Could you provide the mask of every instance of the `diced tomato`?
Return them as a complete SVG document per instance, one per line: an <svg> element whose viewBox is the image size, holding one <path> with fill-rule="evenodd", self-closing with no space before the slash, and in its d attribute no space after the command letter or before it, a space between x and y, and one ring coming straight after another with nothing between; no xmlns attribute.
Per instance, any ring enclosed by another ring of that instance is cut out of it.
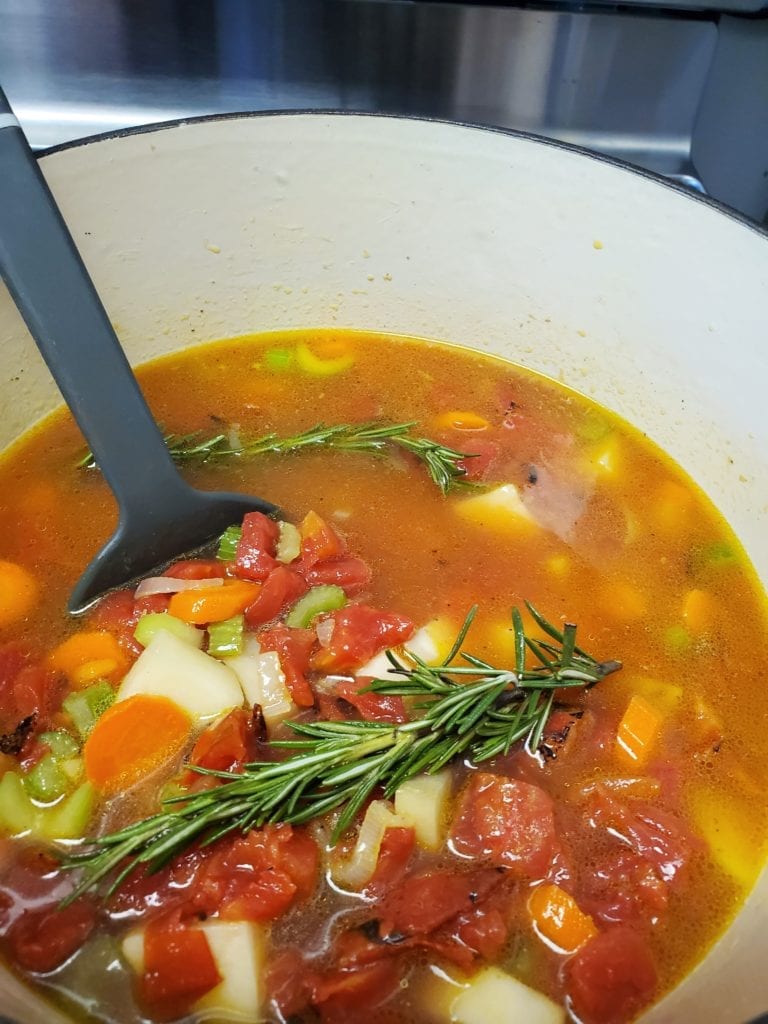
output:
<svg viewBox="0 0 768 1024"><path fill-rule="evenodd" d="M220 721L206 729L197 740L189 757L189 763L212 770L229 771L240 771L244 763L252 759L255 751L252 716L244 708L236 708ZM188 770L184 778L184 784L188 784L193 780L201 777L197 774Z"/></svg>
<svg viewBox="0 0 768 1024"><path fill-rule="evenodd" d="M140 987L140 999L147 1005L154 1019L171 1020L188 1014L196 1001L220 982L221 978L204 932L184 926L176 921L161 920L149 924L145 932L144 945L145 968Z"/></svg>
<svg viewBox="0 0 768 1024"><path fill-rule="evenodd" d="M291 605L307 591L309 584L295 571L284 565L277 565L266 578L257 598L245 611L245 621L247 626L253 629L275 618L286 608Z"/></svg>
<svg viewBox="0 0 768 1024"><path fill-rule="evenodd" d="M407 722L408 718L402 697L395 695L378 694L374 692L360 693L370 682L369 677L361 677L354 680L344 680L338 683L335 690L336 695L342 698L355 707L363 719L371 721L389 722L394 724Z"/></svg>
<svg viewBox="0 0 768 1024"><path fill-rule="evenodd" d="M184 580L198 580L220 578L225 578L225 568L222 562L216 559L192 559L190 560L183 560L175 563L163 571L163 575Z"/></svg>
<svg viewBox="0 0 768 1024"><path fill-rule="evenodd" d="M320 1011L322 1021L328 1024L338 1024L342 1021L348 1024L369 1019L371 1010L381 1005L398 990L402 969L398 959L388 959L356 967L349 970L332 970L312 975L309 980L311 1001Z"/></svg>
<svg viewBox="0 0 768 1024"><path fill-rule="evenodd" d="M415 847L415 832L413 828L398 828L386 828L383 836L375 869L365 889L365 896L378 898L403 880Z"/></svg>
<svg viewBox="0 0 768 1024"><path fill-rule="evenodd" d="M0 732L13 730L18 722L18 713L14 691L14 684L21 670L29 663L30 657L29 651L18 642L11 642L0 646Z"/></svg>
<svg viewBox="0 0 768 1024"><path fill-rule="evenodd" d="M63 681L34 661L29 651L20 644L10 643L0 648L0 734L12 733L23 720L31 716L36 717L29 735L42 730L49 724L51 717L59 706L63 692Z"/></svg>
<svg viewBox="0 0 768 1024"><path fill-rule="evenodd" d="M220 917L226 920L271 921L281 916L292 904L297 891L296 885L285 872L278 870L261 871L255 878L240 877L236 884L230 884L227 899L220 911Z"/></svg>
<svg viewBox="0 0 768 1024"><path fill-rule="evenodd" d="M457 461L457 468L464 470L467 479L473 481L482 481L490 478L492 472L501 450L500 443L490 438L469 438L465 440L463 435L461 441L454 446L471 457Z"/></svg>
<svg viewBox="0 0 768 1024"><path fill-rule="evenodd" d="M408 877L387 898L380 912L380 934L385 937L390 935L407 936L430 933L457 915L467 911L501 881L501 876L494 869L483 869L460 873L452 872L446 869L435 869Z"/></svg>
<svg viewBox="0 0 768 1024"><path fill-rule="evenodd" d="M608 929L589 940L567 965L568 991L579 1019L586 1024L619 1024L633 1017L637 1010L651 999L657 983L657 974L652 955L646 940L626 925Z"/></svg>
<svg viewBox="0 0 768 1024"><path fill-rule="evenodd" d="M362 559L354 556L344 556L316 564L309 568L303 570L303 574L309 586L334 585L341 587L348 596L353 596L366 588L370 582L372 575L370 568Z"/></svg>
<svg viewBox="0 0 768 1024"><path fill-rule="evenodd" d="M486 960L493 960L499 955L507 940L509 933L509 928L500 911L495 907L489 905L487 899L483 905L479 905L470 912L460 916L456 924L456 932L459 939L463 944Z"/></svg>
<svg viewBox="0 0 768 1024"><path fill-rule="evenodd" d="M267 969L267 991L284 1019L297 1015L306 1007L309 1001L309 994L306 984L308 972L307 964L300 952L294 947L288 947L277 953L271 960Z"/></svg>
<svg viewBox="0 0 768 1024"><path fill-rule="evenodd" d="M269 574L278 564L275 555L276 545L279 535L278 523L259 512L251 512L244 517L241 536L236 552L235 567L237 575L247 579L259 581L266 579Z"/></svg>
<svg viewBox="0 0 768 1024"><path fill-rule="evenodd" d="M333 622L333 630L328 645L316 653L312 661L313 667L324 672L343 671L360 666L382 650L399 645L412 635L414 628L412 621L406 617L395 613L382 612L366 605L351 605L331 613L327 618Z"/></svg>
<svg viewBox="0 0 768 1024"><path fill-rule="evenodd" d="M472 779L460 798L458 813L452 827L452 839L457 853L469 857L488 860L493 864L513 870L520 877L543 878L558 847L555 831L553 803L549 795L537 786L515 779L477 773Z"/></svg>
<svg viewBox="0 0 768 1024"><path fill-rule="evenodd" d="M83 945L95 926L97 913L93 901L81 898L61 910L57 904L24 911L13 924L8 934L8 954L12 961L24 970L41 973L53 971L71 957Z"/></svg>
<svg viewBox="0 0 768 1024"><path fill-rule="evenodd" d="M292 629L280 623L260 633L258 638L263 651L277 651L287 685L293 700L300 707L311 707L315 702L315 698L306 676L310 668L310 655L316 639L314 632L310 630Z"/></svg>
<svg viewBox="0 0 768 1024"><path fill-rule="evenodd" d="M301 534L301 564L302 570L309 570L317 563L337 558L345 553L346 547L343 541L336 531L314 511L309 511L300 525L299 529Z"/></svg>
<svg viewBox="0 0 768 1024"><path fill-rule="evenodd" d="M668 900L668 888L650 862L622 845L606 854L592 865L585 880L585 890L581 903L584 910L607 924L617 924L639 922L656 923L665 913Z"/></svg>
<svg viewBox="0 0 768 1024"><path fill-rule="evenodd" d="M114 634L123 650L136 658L141 652L143 647L134 639L134 632L139 619L144 614L166 612L170 598L169 595L152 595L136 600L132 590L120 590L112 593L103 598L89 614L89 626L95 629L108 631Z"/></svg>

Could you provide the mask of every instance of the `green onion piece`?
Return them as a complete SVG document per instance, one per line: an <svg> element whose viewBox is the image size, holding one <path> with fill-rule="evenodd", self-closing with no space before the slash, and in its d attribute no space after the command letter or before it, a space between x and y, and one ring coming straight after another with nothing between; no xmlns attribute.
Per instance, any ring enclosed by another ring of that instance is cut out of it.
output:
<svg viewBox="0 0 768 1024"><path fill-rule="evenodd" d="M275 348L267 350L264 356L264 366L270 371L279 373L283 372L287 372L291 370L295 361L295 350L288 348Z"/></svg>
<svg viewBox="0 0 768 1024"><path fill-rule="evenodd" d="M63 709L70 715L77 730L83 740L88 736L96 721L114 701L115 693L111 685L105 680L101 680L84 690L71 693L65 698L62 704Z"/></svg>
<svg viewBox="0 0 768 1024"><path fill-rule="evenodd" d="M316 616L325 613L342 608L347 602L346 594L340 587L333 585L321 585L311 589L296 602L285 617L285 624L293 628L307 628Z"/></svg>
<svg viewBox="0 0 768 1024"><path fill-rule="evenodd" d="M289 563L298 558L301 552L301 534L295 525L287 522L279 521L279 536L276 547L276 557L279 562L284 563Z"/></svg>
<svg viewBox="0 0 768 1024"><path fill-rule="evenodd" d="M13 771L7 771L0 780L0 830L12 835L16 835L30 830L35 826L36 810L19 774Z"/></svg>
<svg viewBox="0 0 768 1024"><path fill-rule="evenodd" d="M233 561L236 557L237 549L242 533L242 528L236 525L232 525L226 529L219 539L219 544L217 554L217 558L222 561Z"/></svg>
<svg viewBox="0 0 768 1024"><path fill-rule="evenodd" d="M209 655L220 658L232 657L242 653L244 638L244 615L238 615L224 621L209 625L208 630L209 641L207 651Z"/></svg>
<svg viewBox="0 0 768 1024"><path fill-rule="evenodd" d="M76 739L70 733L65 730L58 730L41 733L39 737L40 742L48 747L52 756L58 760L73 758L77 755L80 749L80 745Z"/></svg>
<svg viewBox="0 0 768 1024"><path fill-rule="evenodd" d="M33 799L46 803L57 800L65 794L70 788L70 780L57 761L52 755L46 753L25 776L23 781L28 792Z"/></svg>
<svg viewBox="0 0 768 1024"><path fill-rule="evenodd" d="M95 797L94 787L86 781L65 799L55 806L44 811L39 821L39 830L47 838L52 840L81 838L86 831L93 812Z"/></svg>
<svg viewBox="0 0 768 1024"><path fill-rule="evenodd" d="M134 637L143 647L147 646L157 633L165 631L196 648L201 648L203 640L203 633L194 626L183 621L167 613L147 613L140 618L134 632Z"/></svg>

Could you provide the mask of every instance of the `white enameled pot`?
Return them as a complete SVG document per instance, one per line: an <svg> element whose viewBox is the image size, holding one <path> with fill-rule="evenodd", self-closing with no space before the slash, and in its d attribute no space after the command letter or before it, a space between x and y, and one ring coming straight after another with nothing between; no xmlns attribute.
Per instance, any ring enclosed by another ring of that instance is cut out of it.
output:
<svg viewBox="0 0 768 1024"><path fill-rule="evenodd" d="M40 163L133 363L201 341L248 331L334 325L419 335L491 351L564 381L629 419L665 448L702 486L738 532L764 582L768 579L768 348L765 325L768 290L768 237L721 208L646 174L539 139L450 124L357 115L283 114L207 119L75 144L43 156ZM734 924L693 974L643 1019L649 1024L741 1024L768 1007L765 924L768 876L764 875ZM58 395L6 292L0 287L0 446L5 445L59 402ZM0 976L0 1012L24 1024L49 1024L59 1018L7 974Z"/></svg>

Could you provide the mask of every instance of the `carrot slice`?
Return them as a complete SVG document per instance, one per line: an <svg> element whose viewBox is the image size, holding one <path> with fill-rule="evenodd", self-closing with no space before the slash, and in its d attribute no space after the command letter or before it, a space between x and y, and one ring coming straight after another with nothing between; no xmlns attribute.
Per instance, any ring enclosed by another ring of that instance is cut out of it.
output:
<svg viewBox="0 0 768 1024"><path fill-rule="evenodd" d="M646 700L638 694L634 694L619 724L616 740L616 751L620 759L635 765L644 763L648 757L661 727L662 719L658 711Z"/></svg>
<svg viewBox="0 0 768 1024"><path fill-rule="evenodd" d="M491 424L483 417L472 411L456 410L442 413L435 417L434 424L437 429L453 429L471 431L487 430Z"/></svg>
<svg viewBox="0 0 768 1024"><path fill-rule="evenodd" d="M114 704L99 718L87 740L83 751L85 771L89 781L103 793L110 795L130 786L177 755L184 747L190 735L191 720L181 708L168 698L155 695L140 694Z"/></svg>
<svg viewBox="0 0 768 1024"><path fill-rule="evenodd" d="M100 678L116 681L127 669L127 661L116 637L109 631L82 631L75 634L57 646L49 655L47 661L48 667L65 675L73 686L77 688L83 687Z"/></svg>
<svg viewBox="0 0 768 1024"><path fill-rule="evenodd" d="M555 884L541 884L534 889L528 901L528 911L535 930L544 939L566 953L573 953L598 933L597 929L591 916L583 912L570 894Z"/></svg>
<svg viewBox="0 0 768 1024"><path fill-rule="evenodd" d="M687 627L693 635L700 636L710 630L716 618L716 608L714 599L710 592L698 589L691 589L684 597L682 608L682 617Z"/></svg>
<svg viewBox="0 0 768 1024"><path fill-rule="evenodd" d="M39 590L38 584L34 576L26 569L16 563L7 561L0 561L0 627L12 625L27 617L34 608L38 600Z"/></svg>
<svg viewBox="0 0 768 1024"><path fill-rule="evenodd" d="M169 614L190 624L199 625L223 621L241 613L256 600L261 588L259 583L236 580L223 586L184 591L174 594L170 601L168 610Z"/></svg>

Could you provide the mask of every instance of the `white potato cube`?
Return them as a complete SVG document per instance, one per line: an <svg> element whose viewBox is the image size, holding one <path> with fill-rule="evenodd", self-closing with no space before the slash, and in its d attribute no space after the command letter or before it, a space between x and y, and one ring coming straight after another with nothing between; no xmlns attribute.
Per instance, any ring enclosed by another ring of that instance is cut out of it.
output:
<svg viewBox="0 0 768 1024"><path fill-rule="evenodd" d="M498 968L489 967L479 972L454 1000L451 1006L451 1021L455 1024L563 1024L566 1011L551 1000Z"/></svg>
<svg viewBox="0 0 768 1024"><path fill-rule="evenodd" d="M452 791L451 771L445 770L433 775L423 774L406 781L396 790L394 798L394 807L396 815L414 828L417 842L427 850L439 850L443 845L447 828L448 807Z"/></svg>
<svg viewBox="0 0 768 1024"><path fill-rule="evenodd" d="M208 720L243 704L243 694L237 678L230 668L166 631L159 631L151 640L124 678L117 694L118 702L139 694L164 696L175 702L199 722Z"/></svg>
<svg viewBox="0 0 768 1024"><path fill-rule="evenodd" d="M227 665L237 676L247 703L251 706L258 704L261 708L267 727L272 728L287 718L294 716L298 709L293 701L282 670L278 654L274 652L262 652L256 638L250 637L246 640L243 654L227 659Z"/></svg>
<svg viewBox="0 0 768 1024"><path fill-rule="evenodd" d="M536 522L531 513L524 503L517 487L513 484L505 484L484 493L458 501L453 507L458 515L479 525L506 532L510 530L529 529L535 526Z"/></svg>
<svg viewBox="0 0 768 1024"><path fill-rule="evenodd" d="M216 1020L254 1023L264 1019L263 1012L265 1001L264 971L266 956L266 941L264 929L256 923L221 921L213 919L200 924L200 928L205 934L222 981L195 1003L195 1012L209 1014Z"/></svg>

